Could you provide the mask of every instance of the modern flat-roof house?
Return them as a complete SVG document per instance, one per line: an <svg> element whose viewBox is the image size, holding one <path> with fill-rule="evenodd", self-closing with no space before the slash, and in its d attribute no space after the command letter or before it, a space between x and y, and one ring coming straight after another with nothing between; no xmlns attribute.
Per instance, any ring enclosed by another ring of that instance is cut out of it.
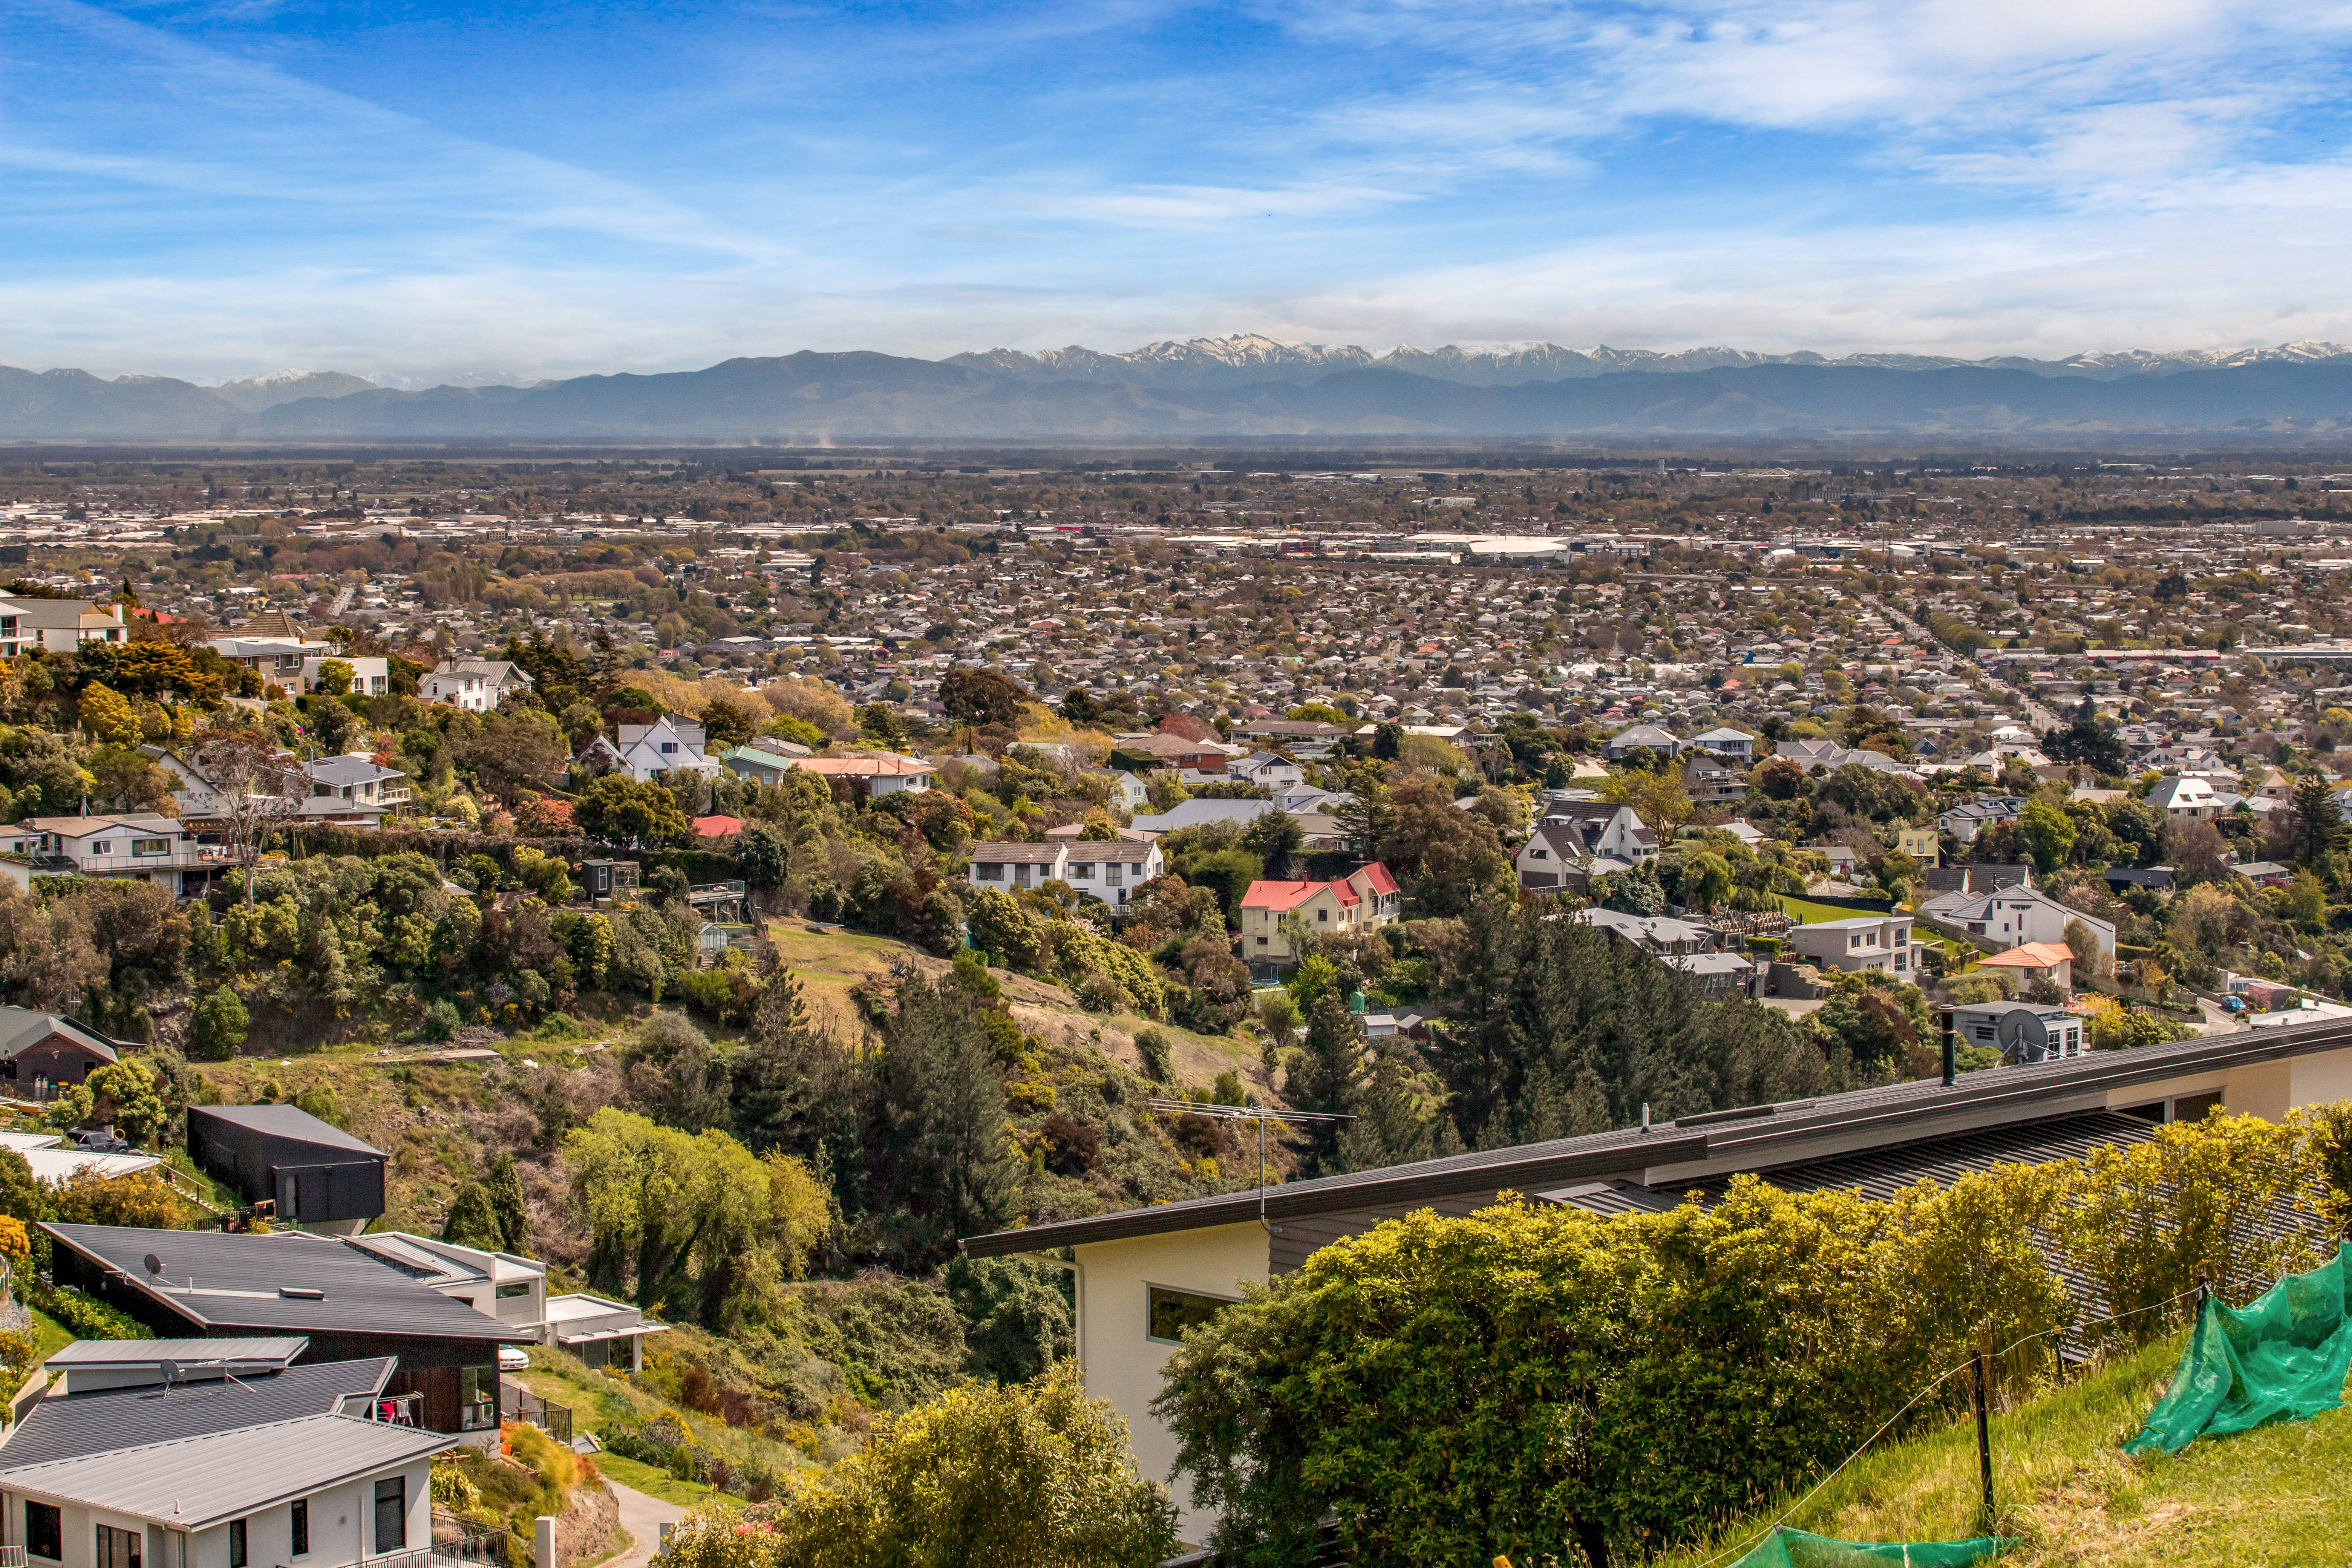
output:
<svg viewBox="0 0 2352 1568"><path fill-rule="evenodd" d="M2000 1048L2006 1061L2032 1063L2081 1056L2086 1048L2087 1034L2084 1018L2058 1007L2020 1003L1995 1003L1955 1007L1953 1013L1955 1035L1962 1045Z"/></svg>
<svg viewBox="0 0 2352 1568"><path fill-rule="evenodd" d="M358 826L376 826L383 815L407 804L413 796L404 772L377 764L371 756L343 754L304 763L303 771L310 782L310 797L304 804L304 820L346 821Z"/></svg>
<svg viewBox="0 0 2352 1568"><path fill-rule="evenodd" d="M0 833L0 842L30 847L0 858L0 869L26 888L37 875L76 875L98 879L147 880L163 888L176 898L200 893L224 860L210 857L180 819L154 814L26 817Z"/></svg>
<svg viewBox="0 0 2352 1568"><path fill-rule="evenodd" d="M299 1337L250 1340L83 1342L54 1352L16 1398L16 1422L0 1447L0 1537L23 1563L61 1568L233 1568L271 1563L350 1568L366 1561L406 1561L430 1548L429 1458L458 1439L399 1420L404 1405L382 1401L394 1366L390 1358L294 1365L307 1341Z"/></svg>
<svg viewBox="0 0 2352 1568"><path fill-rule="evenodd" d="M396 1357L399 1365L384 1387L387 1395L411 1395L415 1422L426 1429L494 1441L499 1417L498 1347L538 1337L446 1296L349 1240L295 1231L254 1235L42 1223L54 1240L54 1277L132 1316L161 1337L236 1341L258 1336L308 1336L310 1361Z"/></svg>
<svg viewBox="0 0 2352 1568"><path fill-rule="evenodd" d="M1786 947L1791 958L1847 972L1879 971L1910 983L1918 970L1918 954L1911 935L1911 916L1905 914L1859 917L1799 925L1784 933Z"/></svg>
<svg viewBox="0 0 2352 1568"><path fill-rule="evenodd" d="M2279 1121L2293 1108L2352 1097L2352 1021L2180 1041L2126 1052L2098 1052L1963 1074L1950 1086L1935 1078L1811 1100L1696 1115L1657 1124L1309 1180L1010 1230L965 1240L969 1256L1029 1256L1076 1272L1078 1298L1077 1353L1089 1394L1108 1401L1129 1425L1134 1455L1143 1474L1169 1475L1176 1441L1148 1406L1160 1389L1161 1368L1184 1328L1240 1298L1243 1287L1294 1270L1321 1247L1418 1209L1466 1215L1507 1192L1606 1214L1672 1206L1692 1192L1709 1202L1736 1173L1754 1173L1787 1190L1851 1189L1883 1195L1921 1178L1945 1180L1996 1163L2081 1160L2094 1145L2144 1141L2155 1122L2198 1118L2213 1106ZM1213 1522L1178 1481L1181 1534L1198 1542Z"/></svg>
<svg viewBox="0 0 2352 1568"><path fill-rule="evenodd" d="M529 1333L540 1343L571 1352L593 1368L616 1367L632 1372L642 1370L642 1342L646 1336L668 1331L665 1325L646 1322L639 1308L584 1293L546 1294L547 1264L517 1255L473 1248L443 1240L394 1232L362 1235L352 1243L407 1272L437 1291L497 1317L502 1322Z"/></svg>
<svg viewBox="0 0 2352 1568"><path fill-rule="evenodd" d="M234 1185L248 1204L272 1203L276 1220L330 1235L356 1235L384 1211L387 1154L293 1105L190 1106L187 1116L187 1150L200 1166Z"/></svg>

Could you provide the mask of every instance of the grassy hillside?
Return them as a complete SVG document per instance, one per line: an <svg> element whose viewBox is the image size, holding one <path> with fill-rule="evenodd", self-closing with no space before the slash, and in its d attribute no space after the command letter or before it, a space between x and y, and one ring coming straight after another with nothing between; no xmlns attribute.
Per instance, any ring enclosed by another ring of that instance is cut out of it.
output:
<svg viewBox="0 0 2352 1568"><path fill-rule="evenodd" d="M2177 1336L1994 1419L1992 1432L2000 1529L2026 1544L2003 1561L2004 1568L2236 1568L2343 1562L2344 1497L2352 1492L2352 1410L2195 1444L2179 1455L2127 1458L2119 1451L2171 1379L2186 1337ZM1842 1539L1895 1542L1962 1538L1977 1532L1979 1480L1972 1424L1949 1428L1866 1455L1789 1521L1798 1528ZM1756 1534L1793 1499L1723 1532L1716 1543L1664 1559L1658 1568L1697 1568Z"/></svg>

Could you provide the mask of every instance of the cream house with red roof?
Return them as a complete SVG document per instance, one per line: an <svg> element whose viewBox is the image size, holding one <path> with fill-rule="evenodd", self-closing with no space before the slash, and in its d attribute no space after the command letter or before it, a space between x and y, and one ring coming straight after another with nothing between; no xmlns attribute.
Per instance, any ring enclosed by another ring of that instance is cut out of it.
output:
<svg viewBox="0 0 2352 1568"><path fill-rule="evenodd" d="M1396 882L1384 866L1375 861L1336 881L1254 881L1240 905L1242 956L1255 968L1278 966L1295 962L1297 955L1285 925L1293 917L1316 935L1357 933L1393 922L1399 918L1401 900Z"/></svg>
<svg viewBox="0 0 2352 1568"><path fill-rule="evenodd" d="M2032 980L2044 979L2053 982L2062 991L2071 991L2071 968L2074 954L2065 944L2035 941L1981 959L1982 967L2008 971L2021 985Z"/></svg>

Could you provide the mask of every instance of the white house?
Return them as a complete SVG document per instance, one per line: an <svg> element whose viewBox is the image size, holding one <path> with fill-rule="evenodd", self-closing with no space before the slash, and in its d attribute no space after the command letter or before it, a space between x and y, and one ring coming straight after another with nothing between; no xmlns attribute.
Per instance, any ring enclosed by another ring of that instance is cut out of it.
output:
<svg viewBox="0 0 2352 1568"><path fill-rule="evenodd" d="M1538 822L1539 827L1566 827L1582 846L1583 854L1634 863L1658 853L1657 839L1631 806L1596 800L1562 800L1555 798L1547 803Z"/></svg>
<svg viewBox="0 0 2352 1568"><path fill-rule="evenodd" d="M625 724L618 726L617 742L613 750L619 759L618 765L638 780L650 780L664 773L683 770L702 773L721 772L720 764L704 755L707 735L702 724L673 715L665 715L646 725Z"/></svg>
<svg viewBox="0 0 2352 1568"><path fill-rule="evenodd" d="M122 643L129 639L123 606L66 599L0 598L0 654L13 657L35 647L69 651L86 641Z"/></svg>
<svg viewBox="0 0 2352 1568"><path fill-rule="evenodd" d="M531 677L509 660L445 660L420 681L420 694L425 701L450 705L473 712L493 711L508 692L531 689Z"/></svg>
<svg viewBox="0 0 2352 1568"><path fill-rule="evenodd" d="M1908 983L1918 972L1918 947L1911 939L1911 916L1906 915L1868 916L1805 924L1791 928L1785 934L1785 945L1791 957L1846 972L1880 971Z"/></svg>
<svg viewBox="0 0 2352 1568"><path fill-rule="evenodd" d="M1303 782L1303 770L1299 764L1276 753L1257 752L1229 760L1226 768L1228 775L1236 781L1277 791L1297 785Z"/></svg>
<svg viewBox="0 0 2352 1568"><path fill-rule="evenodd" d="M886 753L877 755L842 757L802 757L792 762L793 768L825 777L828 781L845 778L862 782L874 798L898 793L926 793L932 787L936 771L930 763L920 759Z"/></svg>
<svg viewBox="0 0 2352 1568"><path fill-rule="evenodd" d="M1935 895L1919 905L1918 915L1927 922L2000 944L2001 951L2036 942L2064 944L2066 926L2078 921L2093 933L2101 953L2112 962L2117 934L2112 922L2066 905L2031 886L2009 886L1980 894L1957 890Z"/></svg>
<svg viewBox="0 0 2352 1568"><path fill-rule="evenodd" d="M972 845L968 879L973 887L1006 892L1040 886L1047 880L1060 880L1083 895L1116 908L1127 902L1135 888L1162 874L1165 859L1156 842L1122 839L1112 841L1056 840L1044 844L985 843Z"/></svg>
<svg viewBox="0 0 2352 1568"><path fill-rule="evenodd" d="M0 870L25 887L35 875L77 875L92 878L152 881L177 896L200 889L218 862L208 858L181 821L156 814L35 817L9 826L5 843L28 846L17 857L0 861Z"/></svg>
<svg viewBox="0 0 2352 1568"><path fill-rule="evenodd" d="M2209 779L2196 774L2161 778L2150 790L2146 798L2148 804L2173 819L2210 819L2221 807L2216 790Z"/></svg>
<svg viewBox="0 0 2352 1568"><path fill-rule="evenodd" d="M628 1372L641 1371L644 1338L669 1331L661 1324L646 1322L638 1308L581 1293L547 1295L547 1266L543 1262L504 1252L488 1251L409 1233L368 1233L349 1238L350 1244L373 1254L439 1292L536 1336L541 1343L572 1352L593 1368L616 1367Z"/></svg>
<svg viewBox="0 0 2352 1568"><path fill-rule="evenodd" d="M346 754L313 760L302 764L311 793L302 814L307 820L343 818L372 826L387 811L407 803L413 795L404 773L375 763L372 756Z"/></svg>
<svg viewBox="0 0 2352 1568"><path fill-rule="evenodd" d="M1721 727L1702 733L1696 737L1693 743L1697 749L1736 763L1744 768L1754 760L1755 737L1744 731L1727 727Z"/></svg>
<svg viewBox="0 0 2352 1568"><path fill-rule="evenodd" d="M383 695L389 690L388 659L379 656L353 656L338 651L332 643L285 637L250 637L231 636L210 639L206 646L230 661L255 670L268 682L299 693L315 690L320 669L330 661L341 663L353 670L351 691L365 695Z"/></svg>

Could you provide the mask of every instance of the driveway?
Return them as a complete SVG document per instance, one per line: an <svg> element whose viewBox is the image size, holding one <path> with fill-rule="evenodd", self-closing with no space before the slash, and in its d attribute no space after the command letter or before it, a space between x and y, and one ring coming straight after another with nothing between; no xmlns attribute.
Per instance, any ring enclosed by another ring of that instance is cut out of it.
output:
<svg viewBox="0 0 2352 1568"><path fill-rule="evenodd" d="M666 1502L607 1478L607 1482L618 1501L620 1527L632 1538L632 1545L604 1563L599 1568L646 1568L659 1549L661 1524L680 1522L688 1510L677 1505Z"/></svg>

